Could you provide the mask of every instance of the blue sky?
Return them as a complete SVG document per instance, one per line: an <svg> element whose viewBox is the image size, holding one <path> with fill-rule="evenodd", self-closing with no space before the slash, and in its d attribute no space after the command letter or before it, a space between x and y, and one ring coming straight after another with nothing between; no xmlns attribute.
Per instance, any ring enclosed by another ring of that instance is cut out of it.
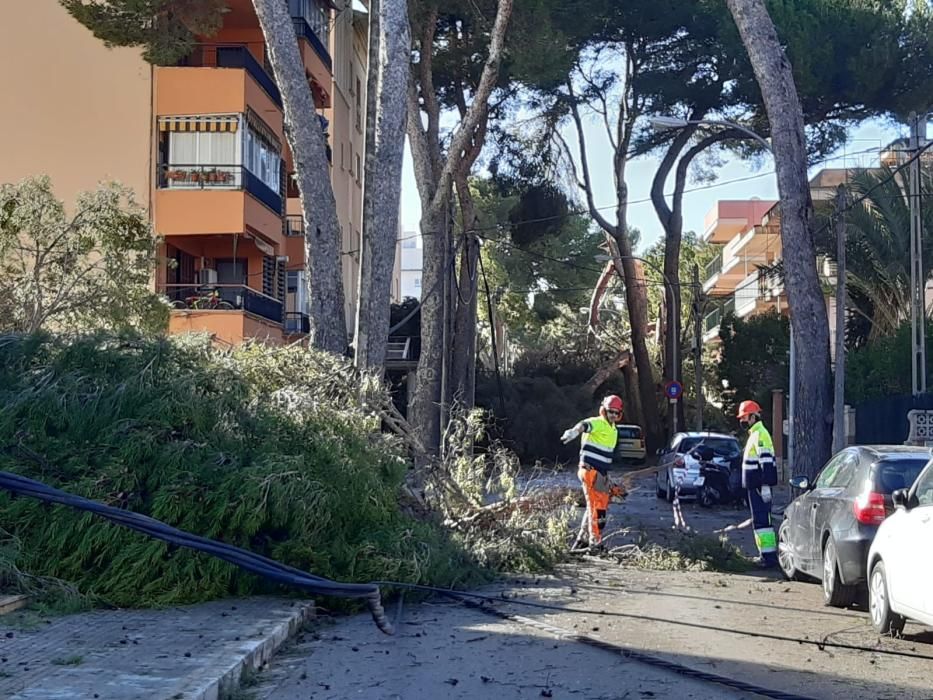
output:
<svg viewBox="0 0 933 700"><path fill-rule="evenodd" d="M717 180L712 183L689 183L684 198L684 230L702 233L705 215L719 199L778 199L772 161L768 157L759 164L742 161L736 157L727 162L717 173ZM852 130L848 144L835 155L833 159L811 170L811 176L821 168L877 165L877 150L896 138L907 134L907 126L874 121ZM662 230L648 198L652 178L659 162L659 158L645 157L629 163L627 179L630 191L629 223L642 231L641 248L649 246L660 238ZM586 127L590 157L590 165L596 185L594 196L597 207L614 204L611 170L611 151L608 147L602 127L590 122ZM420 207L410 155L407 146L403 175L401 218L404 231L418 232Z"/></svg>

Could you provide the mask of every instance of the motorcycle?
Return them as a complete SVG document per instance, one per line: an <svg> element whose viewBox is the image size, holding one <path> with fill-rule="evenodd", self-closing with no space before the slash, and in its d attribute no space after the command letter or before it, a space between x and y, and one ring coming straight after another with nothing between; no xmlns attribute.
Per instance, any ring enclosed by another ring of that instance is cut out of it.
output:
<svg viewBox="0 0 933 700"><path fill-rule="evenodd" d="M712 448L700 444L688 455L698 463L700 475L695 481L697 488L697 502L703 507L709 508L715 505L724 505L742 503L741 489L736 486L735 472L729 463L724 464L715 460L715 454ZM740 487L740 477L737 485Z"/></svg>

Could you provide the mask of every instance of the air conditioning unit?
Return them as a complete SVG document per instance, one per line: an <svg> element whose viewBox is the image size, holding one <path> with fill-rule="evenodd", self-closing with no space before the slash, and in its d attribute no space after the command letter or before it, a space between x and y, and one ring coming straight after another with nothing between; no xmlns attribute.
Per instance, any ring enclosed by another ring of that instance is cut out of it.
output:
<svg viewBox="0 0 933 700"><path fill-rule="evenodd" d="M198 273L198 280L201 285L213 285L217 284L217 272L215 269L203 268Z"/></svg>

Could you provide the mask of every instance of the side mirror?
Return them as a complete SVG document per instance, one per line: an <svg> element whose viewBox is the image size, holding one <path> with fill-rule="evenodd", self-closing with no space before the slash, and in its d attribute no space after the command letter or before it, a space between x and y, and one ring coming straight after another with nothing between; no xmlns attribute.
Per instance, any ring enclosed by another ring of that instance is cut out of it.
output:
<svg viewBox="0 0 933 700"><path fill-rule="evenodd" d="M807 491L810 487L809 477L805 476L793 476L789 481L790 486L797 489Z"/></svg>
<svg viewBox="0 0 933 700"><path fill-rule="evenodd" d="M656 455L658 456L662 456L665 452L663 448L658 448L656 451Z"/></svg>
<svg viewBox="0 0 933 700"><path fill-rule="evenodd" d="M897 489L892 494L892 500L895 507L896 508L907 510L909 509L909 489Z"/></svg>

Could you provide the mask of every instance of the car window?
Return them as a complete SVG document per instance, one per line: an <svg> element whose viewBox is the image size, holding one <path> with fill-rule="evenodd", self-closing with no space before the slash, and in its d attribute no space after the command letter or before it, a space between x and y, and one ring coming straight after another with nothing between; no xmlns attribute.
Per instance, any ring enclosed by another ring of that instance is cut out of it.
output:
<svg viewBox="0 0 933 700"><path fill-rule="evenodd" d="M919 506L929 506L933 505L933 468L926 471L917 483L915 493Z"/></svg>
<svg viewBox="0 0 933 700"><path fill-rule="evenodd" d="M909 489L927 464L926 460L916 459L882 460L875 464L874 490L881 493L890 494L899 489Z"/></svg>
<svg viewBox="0 0 933 700"><path fill-rule="evenodd" d="M642 435L641 429L636 426L628 427L630 426L625 426L617 428L619 438L624 439L641 439Z"/></svg>
<svg viewBox="0 0 933 700"><path fill-rule="evenodd" d="M693 449L702 442L706 446L712 448L716 456L732 459L740 454L740 450L738 442L734 438L712 437L688 437L683 439L677 449L678 454L683 454Z"/></svg>
<svg viewBox="0 0 933 700"><path fill-rule="evenodd" d="M816 483L816 488L830 488L834 487L834 482L843 467L853 456L851 453L843 451L834 456L823 468L818 477Z"/></svg>

